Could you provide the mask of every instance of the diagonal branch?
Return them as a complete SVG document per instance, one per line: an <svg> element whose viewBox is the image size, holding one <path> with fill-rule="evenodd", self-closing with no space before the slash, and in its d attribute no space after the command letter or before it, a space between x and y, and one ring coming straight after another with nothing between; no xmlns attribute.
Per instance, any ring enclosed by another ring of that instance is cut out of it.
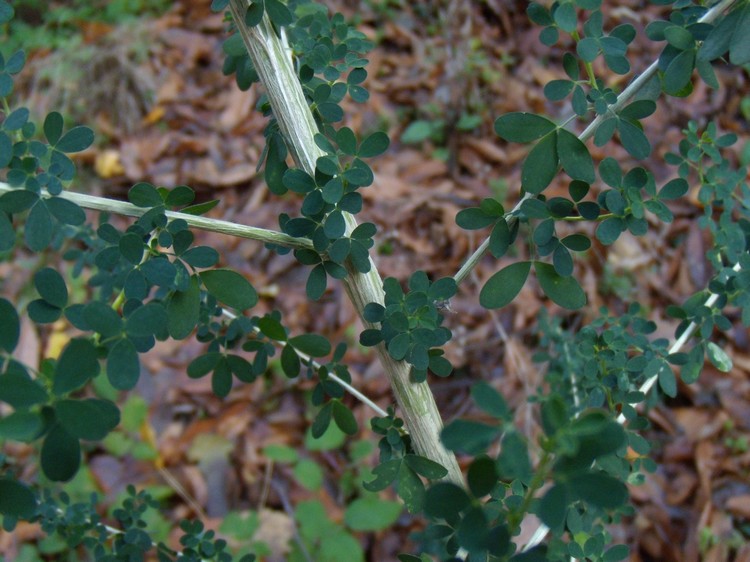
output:
<svg viewBox="0 0 750 562"><path fill-rule="evenodd" d="M227 221L172 211L165 211L165 215L170 219L183 219L193 228L277 245L294 249L312 249L312 243L306 239L296 238L280 232L266 229L242 225ZM67 191L63 191L58 197L74 202L83 208L119 214L124 216L139 217L143 216L149 209L140 207L127 202ZM15 189L0 181L0 196ZM44 190L41 197L47 198L52 196Z"/></svg>
<svg viewBox="0 0 750 562"><path fill-rule="evenodd" d="M317 159L324 154L313 141L318 130L292 63L290 53L276 34L266 15L256 27L246 27L244 15L248 5L247 0L231 0L230 5L233 18L262 83L266 88L271 106L290 153L298 166L310 175L314 175ZM403 361L394 361L382 343L374 348L393 390L395 398L415 448L418 453L444 466L448 471L447 479L462 484L463 478L455 456L444 448L440 440L442 420L428 383L415 383L410 380L410 366ZM363 309L369 302L383 303L384 297L381 277L372 259L370 271L363 274L347 263L348 276L343 281L348 296L365 326L372 327L363 317ZM346 213L347 235L358 226L355 218Z"/></svg>
<svg viewBox="0 0 750 562"><path fill-rule="evenodd" d="M695 322L691 322L680 336L668 350L668 354L678 353L695 333L699 326ZM541 542L550 530L545 524L540 524L528 542L521 550L527 551ZM651 390L656 383L661 370L660 370L644 382L639 388L639 392L646 394ZM712 308L720 296L715 293L710 293L703 305L708 308ZM626 420L625 416L621 413L616 420L619 424L624 425ZM739 262L731 268L736 272L742 270ZM638 404L630 404L634 407Z"/></svg>
<svg viewBox="0 0 750 562"><path fill-rule="evenodd" d="M609 106L607 113L596 116L586 128L578 137L583 143L592 137L601 124L619 110L645 86L658 71L658 60L655 61L624 90L618 96L616 102ZM489 236L480 245L471 255L464 264L454 276L456 283L460 284L481 259L489 247ZM709 23L714 21L718 18L738 0L721 0L698 20L702 23ZM510 212L505 215L505 219L509 227L513 227L523 202L533 196L527 193L521 199Z"/></svg>

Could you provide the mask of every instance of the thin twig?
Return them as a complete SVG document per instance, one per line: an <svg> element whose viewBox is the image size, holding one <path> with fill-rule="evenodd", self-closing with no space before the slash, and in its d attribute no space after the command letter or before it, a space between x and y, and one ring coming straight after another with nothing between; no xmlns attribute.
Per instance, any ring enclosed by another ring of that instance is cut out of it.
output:
<svg viewBox="0 0 750 562"><path fill-rule="evenodd" d="M387 417L388 413L360 391L339 377L334 373L329 371L327 376L345 389L349 393L361 402L369 407L382 417ZM305 362L317 370L323 366L321 364L308 355L294 348L295 353ZM235 314L224 309L223 313L227 318L234 319L238 317ZM287 342L281 341L275 341L273 342L281 347L286 347ZM257 326L253 326L253 330L257 333L262 333Z"/></svg>

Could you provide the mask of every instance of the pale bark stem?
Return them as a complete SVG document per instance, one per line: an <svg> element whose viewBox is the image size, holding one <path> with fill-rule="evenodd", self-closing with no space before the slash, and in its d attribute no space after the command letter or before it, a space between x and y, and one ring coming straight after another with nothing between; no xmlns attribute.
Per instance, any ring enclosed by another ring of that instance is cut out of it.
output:
<svg viewBox="0 0 750 562"><path fill-rule="evenodd" d="M324 154L313 141L318 129L293 66L291 54L276 34L266 15L257 26L249 28L243 23L247 0L230 0L231 12L262 83L266 88L270 104L288 148L296 164L309 175L314 175L317 159ZM441 417L428 383L415 383L410 380L410 365L402 361L394 361L382 344L374 348L391 386L416 452L442 465L448 470L448 479L459 484L464 482L456 457L443 446L440 440L440 432L443 426ZM383 304L384 296L381 277L372 258L370 272L361 273L347 263L348 275L344 281L346 292L365 326L374 327L363 319L364 306L371 302ZM346 213L347 235L357 226L356 218Z"/></svg>

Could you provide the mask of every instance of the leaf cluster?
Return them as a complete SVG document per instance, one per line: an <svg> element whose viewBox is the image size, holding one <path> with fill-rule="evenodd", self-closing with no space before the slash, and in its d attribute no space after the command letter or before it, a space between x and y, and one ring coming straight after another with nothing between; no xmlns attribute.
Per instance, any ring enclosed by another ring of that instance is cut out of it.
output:
<svg viewBox="0 0 750 562"><path fill-rule="evenodd" d="M373 346L383 343L391 357L398 361L404 360L412 366L412 379L418 382L425 381L428 370L441 377L446 377L453 371L449 361L443 357L443 350L437 349L451 339L451 331L442 325L444 317L439 310L458 290L454 279L449 277L443 278L431 283L424 271L416 271L410 278L408 284L409 291L405 293L396 278L389 278L384 281L385 300L384 305L369 302L364 311L365 320L373 324L380 323L380 328L369 328L360 333L360 343L365 346Z"/></svg>

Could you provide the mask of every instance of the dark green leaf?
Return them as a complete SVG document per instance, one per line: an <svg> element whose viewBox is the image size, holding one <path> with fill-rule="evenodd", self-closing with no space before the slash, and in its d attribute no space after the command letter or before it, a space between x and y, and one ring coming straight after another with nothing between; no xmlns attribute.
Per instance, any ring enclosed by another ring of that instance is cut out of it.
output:
<svg viewBox="0 0 750 562"><path fill-rule="evenodd" d="M507 223L505 220L499 220L491 232L489 242L489 249L492 255L496 258L502 257L507 251L510 246L511 238L511 233Z"/></svg>
<svg viewBox="0 0 750 562"><path fill-rule="evenodd" d="M47 248L51 241L53 232L53 221L45 202L40 198L33 206L27 218L25 228L25 240L28 247L35 252L40 252Z"/></svg>
<svg viewBox="0 0 750 562"><path fill-rule="evenodd" d="M282 182L286 188L297 193L307 193L312 191L316 188L315 180L308 174L302 170L297 168L293 168L286 171L283 176Z"/></svg>
<svg viewBox="0 0 750 562"><path fill-rule="evenodd" d="M600 45L598 39L591 37L586 37L580 40L576 47L577 53L584 62L592 62L598 57L600 50Z"/></svg>
<svg viewBox="0 0 750 562"><path fill-rule="evenodd" d="M540 193L551 183L558 171L559 161L557 149L557 136L556 131L553 131L539 141L533 148L528 155L523 164L521 177L523 189L532 194L536 194Z"/></svg>
<svg viewBox="0 0 750 562"><path fill-rule="evenodd" d="M59 197L51 197L45 201L49 211L56 219L62 223L75 226L82 225L86 219L85 213L81 207L72 201Z"/></svg>
<svg viewBox="0 0 750 562"><path fill-rule="evenodd" d="M210 372L214 370L223 356L221 353L215 352L209 352L197 357L191 361L187 368L187 373L190 378L200 378L206 375Z"/></svg>
<svg viewBox="0 0 750 562"><path fill-rule="evenodd" d="M120 252L125 259L134 265L140 264L146 247L141 236L132 232L128 232L120 238L118 245Z"/></svg>
<svg viewBox="0 0 750 562"><path fill-rule="evenodd" d="M665 366L665 368L661 368L658 373L658 379L659 385L665 395L673 398L677 396L677 383L675 375L671 368Z"/></svg>
<svg viewBox="0 0 750 562"><path fill-rule="evenodd" d="M430 487L425 497L424 508L425 513L431 517L451 520L456 518L464 509L470 505L470 498L465 490L455 484L447 482L440 482Z"/></svg>
<svg viewBox="0 0 750 562"><path fill-rule="evenodd" d="M338 400L332 400L332 415L336 424L342 431L348 435L355 435L358 430L358 425L354 416L350 409Z"/></svg>
<svg viewBox="0 0 750 562"><path fill-rule="evenodd" d="M10 250L15 246L16 234L12 223L4 212L0 209L0 252L6 252Z"/></svg>
<svg viewBox="0 0 750 562"><path fill-rule="evenodd" d="M222 398L226 397L232 389L232 376L226 356L222 356L217 363L211 378L211 383L212 391L217 397Z"/></svg>
<svg viewBox="0 0 750 562"><path fill-rule="evenodd" d="M411 339L409 333L405 332L404 333L400 333L394 337L388 342L387 349L392 358L398 361L403 360L406 356L409 350L411 343Z"/></svg>
<svg viewBox="0 0 750 562"><path fill-rule="evenodd" d="M109 401L91 398L81 400L73 400L69 399L58 401L55 405L55 412L59 421L68 433L79 439L98 441L102 439L120 423L120 412L116 405Z"/></svg>
<svg viewBox="0 0 750 562"><path fill-rule="evenodd" d="M367 329L360 333L359 341L361 345L367 347L371 347L376 345L383 341L383 338L380 330L376 329Z"/></svg>
<svg viewBox="0 0 750 562"><path fill-rule="evenodd" d="M10 137L4 132L0 130L0 168L6 168L12 160L13 154L13 143Z"/></svg>
<svg viewBox="0 0 750 562"><path fill-rule="evenodd" d="M94 133L90 128L83 126L76 126L71 129L61 137L53 147L63 153L73 153L82 151L91 146L94 140Z"/></svg>
<svg viewBox="0 0 750 562"><path fill-rule="evenodd" d="M357 154L357 140L353 131L349 127L344 127L336 131L335 138L340 150L351 157Z"/></svg>
<svg viewBox="0 0 750 562"><path fill-rule="evenodd" d="M128 193L128 200L133 204L139 207L145 208L150 207L156 207L163 204L163 200L158 190L151 184L143 182L139 182L131 187Z"/></svg>
<svg viewBox="0 0 750 562"><path fill-rule="evenodd" d="M346 230L346 222L342 212L338 210L333 210L326 218L324 225L324 231L327 237L331 240L337 239L343 236Z"/></svg>
<svg viewBox="0 0 750 562"><path fill-rule="evenodd" d="M125 338L118 341L110 350L107 360L106 374L111 385L118 390L129 390L135 387L140 375L140 362L134 343L129 339Z"/></svg>
<svg viewBox="0 0 750 562"><path fill-rule="evenodd" d="M684 51L692 48L695 44L695 40L690 32L683 27L676 25L672 25L665 27L663 31L664 37L668 43L680 51Z"/></svg>
<svg viewBox="0 0 750 562"><path fill-rule="evenodd" d="M247 9L245 15L245 24L249 27L253 27L259 24L263 17L264 11L264 1L254 0Z"/></svg>
<svg viewBox="0 0 750 562"><path fill-rule="evenodd" d="M479 298L481 306L489 309L502 308L511 302L517 296L524 284L528 276L532 262L526 261L511 264L491 276L481 290Z"/></svg>
<svg viewBox="0 0 750 562"><path fill-rule="evenodd" d="M266 337L278 341L287 341L287 334L285 329L279 320L273 316L267 315L258 320L258 327Z"/></svg>
<svg viewBox="0 0 750 562"><path fill-rule="evenodd" d="M561 307L573 310L579 309L585 305L587 301L586 296L578 281L571 277L564 277L558 274L552 265L537 261L535 264L535 269L541 288L548 297Z"/></svg>
<svg viewBox="0 0 750 562"><path fill-rule="evenodd" d="M481 455L473 461L469 467L467 475L467 482L472 493L476 498L480 498L490 493L497 483L499 477L497 473L495 461L485 455Z"/></svg>
<svg viewBox="0 0 750 562"><path fill-rule="evenodd" d="M531 21L532 21L538 25L545 26L552 25L554 22L547 8L541 4L535 2L531 2L526 9L527 14Z"/></svg>
<svg viewBox="0 0 750 562"><path fill-rule="evenodd" d="M698 52L698 60L711 61L725 54L729 48L742 17L742 11L739 9L735 9L728 14L715 25L703 42Z"/></svg>
<svg viewBox="0 0 750 562"><path fill-rule="evenodd" d="M553 17L556 24L564 31L568 33L571 33L576 30L578 22L575 6L571 1L566 3L558 4L557 9L553 11Z"/></svg>
<svg viewBox="0 0 750 562"><path fill-rule="evenodd" d="M463 517L457 527L456 538L459 545L470 552L475 551L483 552L489 547L489 526L487 516L480 506L471 506Z"/></svg>
<svg viewBox="0 0 750 562"><path fill-rule="evenodd" d="M296 349L305 354L311 357L322 357L328 355L331 351L331 345L327 338L316 334L303 334L289 339L289 343Z"/></svg>
<svg viewBox="0 0 750 562"><path fill-rule="evenodd" d="M182 207L191 204L195 198L195 191L189 187L184 185L179 185L168 191L165 200L165 204L169 207Z"/></svg>
<svg viewBox="0 0 750 562"><path fill-rule="evenodd" d="M578 252L587 251L591 247L591 243L590 239L586 236L582 234L574 234L565 237L561 241L562 244L569 249L575 251L580 251Z"/></svg>
<svg viewBox="0 0 750 562"><path fill-rule="evenodd" d="M72 479L78 470L81 459L81 450L79 440L66 431L60 423L56 423L45 438L42 446L40 460L43 471L46 477L53 481L66 481Z"/></svg>
<svg viewBox="0 0 750 562"><path fill-rule="evenodd" d="M626 120L619 120L618 127L621 141L624 148L636 159L643 159L649 156L651 152L651 146L649 141L640 127Z"/></svg>
<svg viewBox="0 0 750 562"><path fill-rule="evenodd" d="M572 275L574 266L572 258L570 253L566 247L562 245L558 245L553 252L553 265L554 269L560 276L567 277Z"/></svg>
<svg viewBox="0 0 750 562"><path fill-rule="evenodd" d="M502 441L501 450L497 460L498 471L501 478L505 481L512 481L518 479L525 483L530 482L533 472L531 462L529 456L527 443L522 436L515 431L506 431Z"/></svg>
<svg viewBox="0 0 750 562"><path fill-rule="evenodd" d="M605 145L612 137L618 126L618 119L611 117L602 121L599 126L594 135L594 144L600 147Z"/></svg>
<svg viewBox="0 0 750 562"><path fill-rule="evenodd" d="M10 354L14 351L19 339L20 333L20 321L19 316L15 308L8 300L0 297L0 348Z"/></svg>
<svg viewBox="0 0 750 562"><path fill-rule="evenodd" d="M456 216L456 221L457 225L466 230L474 230L484 228L495 223L498 219L498 217L489 214L477 207L473 207L459 211Z"/></svg>
<svg viewBox="0 0 750 562"><path fill-rule="evenodd" d="M213 267L219 260L219 253L214 248L207 246L197 246L189 249L180 255L180 258L186 262L191 266L197 268L204 268Z"/></svg>
<svg viewBox="0 0 750 562"><path fill-rule="evenodd" d="M351 237L357 239L365 239L372 238L377 232L377 227L373 223L369 223L365 222L358 225L351 233Z"/></svg>
<svg viewBox="0 0 750 562"><path fill-rule="evenodd" d="M216 199L202 203L189 206L182 209L179 211L182 213L198 216L202 215L206 213L212 209L218 204L220 200Z"/></svg>
<svg viewBox="0 0 750 562"><path fill-rule="evenodd" d="M654 113L656 109L656 103L651 100L644 99L642 100L638 100L630 104L621 110L619 114L621 117L630 120L639 120L647 117Z"/></svg>
<svg viewBox="0 0 750 562"><path fill-rule="evenodd" d="M455 281L452 277L444 277L434 282L428 289L428 298L431 300L445 300L449 299L455 295L457 291L457 285Z"/></svg>
<svg viewBox="0 0 750 562"><path fill-rule="evenodd" d="M158 334L166 330L168 323L168 314L163 304L152 301L145 305L137 308L128 316L125 322L125 329L128 335L132 337L146 337Z"/></svg>
<svg viewBox="0 0 750 562"><path fill-rule="evenodd" d="M46 402L48 398L46 390L39 383L32 379L25 372L10 372L0 375L0 401L5 402L14 408L18 409L27 408L39 403Z"/></svg>
<svg viewBox="0 0 750 562"><path fill-rule="evenodd" d="M270 19L275 25L280 27L289 25L294 19L292 14L288 7L279 0L265 0L265 9Z"/></svg>
<svg viewBox="0 0 750 562"><path fill-rule="evenodd" d="M87 328L99 333L106 338L110 337L119 333L122 329L122 320L119 314L108 305L101 301L93 301L84 306L83 312L83 318L87 324Z"/></svg>
<svg viewBox="0 0 750 562"><path fill-rule="evenodd" d="M420 511L424 503L425 493L425 487L418 475L405 463L401 463L398 473L398 480L396 485L397 493L404 501L407 508L410 513L416 513Z"/></svg>
<svg viewBox="0 0 750 562"><path fill-rule="evenodd" d="M567 492L565 486L558 484L549 489L539 503L536 513L545 525L554 531L561 528L564 522L569 502Z"/></svg>
<svg viewBox="0 0 750 562"><path fill-rule="evenodd" d="M553 122L543 117L534 114L521 112L504 114L495 121L494 128L497 135L510 142L527 143L543 137L558 128Z"/></svg>
<svg viewBox="0 0 750 562"><path fill-rule="evenodd" d="M361 158L366 158L378 156L384 153L388 149L390 142L388 135L384 132L378 131L368 136L360 145L357 155Z"/></svg>
<svg viewBox="0 0 750 562"><path fill-rule="evenodd" d="M99 365L97 349L89 339L83 338L74 338L66 345L61 353L57 363L53 384L53 392L57 395L61 395L79 388L99 373Z"/></svg>
<svg viewBox="0 0 750 562"><path fill-rule="evenodd" d="M628 500L628 492L624 483L620 480L603 472L588 471L583 473L571 476L567 484L570 494L595 506L604 509L615 509L623 505Z"/></svg>
<svg viewBox="0 0 750 562"><path fill-rule="evenodd" d="M50 267L46 267L34 273L34 286L42 298L52 305L63 309L68 303L68 289L62 276L56 271Z"/></svg>
<svg viewBox="0 0 750 562"><path fill-rule="evenodd" d="M675 178L663 186L658 195L659 199L666 200L676 199L683 196L688 191L689 185L683 178Z"/></svg>
<svg viewBox="0 0 750 562"><path fill-rule="evenodd" d="M59 140L62 134L64 123L63 117L59 112L53 111L46 116L43 127L44 133L48 143L54 146Z"/></svg>
<svg viewBox="0 0 750 562"><path fill-rule="evenodd" d="M258 301L258 297L257 293L251 284L239 273L235 271L227 269L213 269L215 270L202 271L199 275L208 292L218 300L228 306L241 311L251 308L256 305Z"/></svg>
<svg viewBox="0 0 750 562"><path fill-rule="evenodd" d="M445 427L441 433L441 439L446 447L456 452L464 452L468 454L478 454L484 452L490 444L498 438L500 431L498 427L489 425L479 422L459 419L452 422Z"/></svg>
<svg viewBox="0 0 750 562"><path fill-rule="evenodd" d="M28 109L23 107L14 110L9 114L6 117L2 124L2 128L8 131L14 131L22 128L27 123L30 113Z"/></svg>
<svg viewBox="0 0 750 562"><path fill-rule="evenodd" d="M332 413L332 402L327 402L321 409L316 416L311 428L312 436L317 439L324 435L330 424ZM377 479L369 484L375 485ZM373 472L377 473L377 467ZM367 489L367 484L364 485Z"/></svg>
<svg viewBox="0 0 750 562"><path fill-rule="evenodd" d="M603 245L610 245L616 241L625 229L625 224L623 220L618 217L609 217L599 224L596 230L596 237Z"/></svg>
<svg viewBox="0 0 750 562"><path fill-rule="evenodd" d="M340 201L344 194L344 185L342 179L339 177L335 177L330 180L323 186L322 193L322 197L325 202L335 205Z"/></svg>
<svg viewBox="0 0 750 562"><path fill-rule="evenodd" d="M740 15L734 32L731 39L729 60L733 64L739 66L744 65L750 62L750 35L747 30L750 29L750 6L746 3L738 6L736 10Z"/></svg>
<svg viewBox="0 0 750 562"><path fill-rule="evenodd" d="M551 101L560 101L569 95L575 86L575 82L571 80L557 79L559 80L553 80L547 83L544 88L544 94L547 99Z"/></svg>
<svg viewBox="0 0 750 562"><path fill-rule="evenodd" d="M200 285L197 276L191 276L187 289L184 291L175 291L169 298L167 305L168 322L167 327L169 333L172 338L179 340L186 338L190 335L198 322L200 309Z"/></svg>
<svg viewBox="0 0 750 562"><path fill-rule="evenodd" d="M670 63L664 74L664 89L666 93L673 95L679 95L682 91L690 82L695 64L695 50L686 50L677 55Z"/></svg>
<svg viewBox="0 0 750 562"><path fill-rule="evenodd" d="M287 345L282 350L280 359L282 370L287 377L292 378L299 376L301 369L300 359L296 352L292 346Z"/></svg>
<svg viewBox="0 0 750 562"><path fill-rule="evenodd" d="M479 408L486 413L498 419L505 419L509 415L510 411L504 397L494 388L484 381L480 381L472 386L471 395L474 401Z"/></svg>
<svg viewBox="0 0 750 562"><path fill-rule="evenodd" d="M53 305L51 305L42 299L37 299L29 303L27 311L30 318L35 322L39 324L47 324L55 322L58 320L62 313L62 309Z"/></svg>
<svg viewBox="0 0 750 562"><path fill-rule="evenodd" d="M4 477L0 479L0 513L4 516L16 517L24 519L30 518L34 515L37 505L37 501L35 495L27 486L20 482L12 479Z"/></svg>
<svg viewBox="0 0 750 562"><path fill-rule="evenodd" d="M593 183L595 179L595 172L592 158L584 143L577 138L574 134L564 129L560 129L557 134L557 152L561 164L566 173L574 180L579 180L589 183Z"/></svg>
<svg viewBox="0 0 750 562"><path fill-rule="evenodd" d="M449 472L440 464L425 457L413 454L406 454L404 460L409 466L413 470L420 475L431 480L438 480L444 478Z"/></svg>
<svg viewBox="0 0 750 562"><path fill-rule="evenodd" d="M402 462L402 458L400 458L387 461L376 466L372 471L376 478L370 482L364 482L362 487L371 492L375 492L383 490L395 480L398 475Z"/></svg>
<svg viewBox="0 0 750 562"><path fill-rule="evenodd" d="M343 120L344 114L343 109L338 104L331 102L325 102L318 105L317 109L323 119L324 120L329 123L334 123Z"/></svg>
<svg viewBox="0 0 750 562"><path fill-rule="evenodd" d="M327 276L325 268L321 263L312 269L308 278L306 285L306 293L309 299L314 300L314 301L320 299L325 292L327 283Z"/></svg>

